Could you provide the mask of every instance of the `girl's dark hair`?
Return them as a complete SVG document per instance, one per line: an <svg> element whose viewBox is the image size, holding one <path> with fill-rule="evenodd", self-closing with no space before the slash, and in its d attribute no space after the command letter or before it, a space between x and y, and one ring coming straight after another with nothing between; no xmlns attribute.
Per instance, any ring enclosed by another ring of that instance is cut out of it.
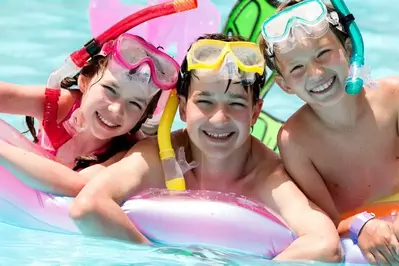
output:
<svg viewBox="0 0 399 266"><path fill-rule="evenodd" d="M100 163L105 161L117 153L123 150L128 150L134 143L130 135L135 134L146 120L151 117L156 108L159 99L162 91L158 91L151 100L142 116L134 128L130 130L128 134L115 137L110 141L109 149L105 152L97 156L96 155L80 156L75 159L75 166L73 170L85 168L94 163ZM61 81L61 88L67 89L78 85L78 79L80 74L89 79L93 78L97 74L105 69L108 63L108 56L96 55L89 61L86 64L77 75L72 78L68 77ZM33 138L33 142L37 143L38 140L34 123L34 117L26 116L25 120L29 130Z"/></svg>
<svg viewBox="0 0 399 266"><path fill-rule="evenodd" d="M266 42L262 36L260 39L260 43L259 43L261 51L264 56L267 65L270 70L275 71L279 71L276 66L274 60L273 60L268 56L267 52L268 46ZM330 24L329 26L334 35L337 37L341 44L345 47L345 43L349 37L350 36L346 33L339 30L334 26ZM276 12L282 11L282 10L299 3L304 1L302 0L287 0L279 5ZM331 4L325 3L324 3L327 9L328 14L336 10L334 8Z"/></svg>
<svg viewBox="0 0 399 266"><path fill-rule="evenodd" d="M193 73L187 70L188 68L187 57L185 57L181 65L178 81L176 86L178 95L184 96L187 99L189 92L189 90ZM248 90L248 88L252 88L252 98L254 105L259 99L260 95L260 91L263 87L265 83L265 79L266 71L261 75L255 72L255 81L252 85L248 86L244 86L245 90ZM206 34L199 37L196 41L203 39L216 40L227 42L242 41L247 41L246 39L238 35L233 36L229 36L221 33L214 34ZM227 91L229 86L228 84L226 91ZM190 50L191 46L187 49Z"/></svg>

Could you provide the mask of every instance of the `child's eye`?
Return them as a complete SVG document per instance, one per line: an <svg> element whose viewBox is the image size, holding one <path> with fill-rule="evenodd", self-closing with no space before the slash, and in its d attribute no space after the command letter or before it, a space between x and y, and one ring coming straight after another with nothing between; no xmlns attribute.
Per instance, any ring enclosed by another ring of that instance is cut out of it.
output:
<svg viewBox="0 0 399 266"><path fill-rule="evenodd" d="M140 110L142 110L143 109L141 105L138 103L134 101L130 101L129 103L133 105L139 109Z"/></svg>
<svg viewBox="0 0 399 266"><path fill-rule="evenodd" d="M234 102L229 105L240 107L246 107L246 105L242 103L238 102Z"/></svg>
<svg viewBox="0 0 399 266"><path fill-rule="evenodd" d="M209 105L213 103L207 100L199 100L198 99L197 104L202 104Z"/></svg>
<svg viewBox="0 0 399 266"><path fill-rule="evenodd" d="M328 53L332 50L329 49L325 50L321 52L317 55L317 58L321 58L323 56L328 54Z"/></svg>
<svg viewBox="0 0 399 266"><path fill-rule="evenodd" d="M293 68L292 69L290 72L290 73L294 73L293 72L302 68L303 68L303 65L298 65Z"/></svg>
<svg viewBox="0 0 399 266"><path fill-rule="evenodd" d="M106 85L102 85L103 87L114 94L116 94L116 91L111 87Z"/></svg>

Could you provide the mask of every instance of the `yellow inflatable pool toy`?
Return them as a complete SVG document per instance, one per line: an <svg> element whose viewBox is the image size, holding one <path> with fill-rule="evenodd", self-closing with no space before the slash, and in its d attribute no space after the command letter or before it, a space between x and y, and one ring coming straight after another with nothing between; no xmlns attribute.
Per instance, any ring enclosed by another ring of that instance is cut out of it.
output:
<svg viewBox="0 0 399 266"><path fill-rule="evenodd" d="M393 195L392 196L386 197L377 201L374 202L376 203L382 203L386 202L384 203L391 202L399 202L399 193Z"/></svg>

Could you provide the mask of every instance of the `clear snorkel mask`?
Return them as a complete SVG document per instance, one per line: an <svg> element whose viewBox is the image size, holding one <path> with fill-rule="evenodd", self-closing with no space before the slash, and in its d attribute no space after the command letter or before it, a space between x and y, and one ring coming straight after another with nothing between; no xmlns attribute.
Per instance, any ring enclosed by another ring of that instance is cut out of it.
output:
<svg viewBox="0 0 399 266"><path fill-rule="evenodd" d="M340 24L338 14L335 12L328 13L325 4L319 0L307 0L289 7L275 14L265 21L262 26L262 36L268 44L268 56L273 57L275 52L286 53L293 49L298 42L301 40L309 38L319 38L326 34L329 29L329 25L331 24L343 32L342 26Z"/></svg>

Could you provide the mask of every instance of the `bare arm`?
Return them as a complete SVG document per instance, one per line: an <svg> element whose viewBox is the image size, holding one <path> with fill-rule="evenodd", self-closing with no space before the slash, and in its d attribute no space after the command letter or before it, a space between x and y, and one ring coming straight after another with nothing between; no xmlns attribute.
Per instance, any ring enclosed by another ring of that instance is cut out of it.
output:
<svg viewBox="0 0 399 266"><path fill-rule="evenodd" d="M337 262L342 260L339 236L333 223L326 214L321 211L316 205L309 201L306 197L297 187L285 171L284 167L281 164L265 181L261 193L261 197L266 206L269 206L282 216L288 225L296 234L298 238L284 251L274 258L274 260L303 260L301 259L331 262Z"/></svg>
<svg viewBox="0 0 399 266"><path fill-rule="evenodd" d="M148 240L141 234L119 206L125 201L132 196L142 190L149 188L165 188L163 177L163 172L158 153L158 146L150 140L146 139L137 143L127 154L121 161L112 165L103 171L85 186L73 203L70 210L70 214L79 228L84 234L94 236L105 236L133 242L144 243L148 243Z"/></svg>
<svg viewBox="0 0 399 266"><path fill-rule="evenodd" d="M31 116L41 120L43 115L44 102L45 98L45 85L28 86L26 85L18 85L4 82L0 82L0 113L6 113L11 114ZM67 114L77 97L80 97L80 92L76 90L73 91L62 89L59 101L59 107L58 118L63 119Z"/></svg>
<svg viewBox="0 0 399 266"><path fill-rule="evenodd" d="M33 153L14 146L0 140L0 159L15 176L30 187L52 194L66 196L75 197L93 176L120 158L122 154L118 154L103 163L86 168L79 173L74 171L60 163L56 162Z"/></svg>
<svg viewBox="0 0 399 266"><path fill-rule="evenodd" d="M336 225L338 224L340 219L338 210L336 208L333 200L321 176L316 169L310 159L306 154L306 152L303 148L303 146L296 142L294 137L283 126L278 135L278 143L280 154L286 170L295 183L307 197L329 215Z"/></svg>
<svg viewBox="0 0 399 266"><path fill-rule="evenodd" d="M44 100L45 92L45 86L28 86L11 84L11 83L0 82L0 113L16 114L21 115L25 115L35 117L39 119L42 117Z"/></svg>

